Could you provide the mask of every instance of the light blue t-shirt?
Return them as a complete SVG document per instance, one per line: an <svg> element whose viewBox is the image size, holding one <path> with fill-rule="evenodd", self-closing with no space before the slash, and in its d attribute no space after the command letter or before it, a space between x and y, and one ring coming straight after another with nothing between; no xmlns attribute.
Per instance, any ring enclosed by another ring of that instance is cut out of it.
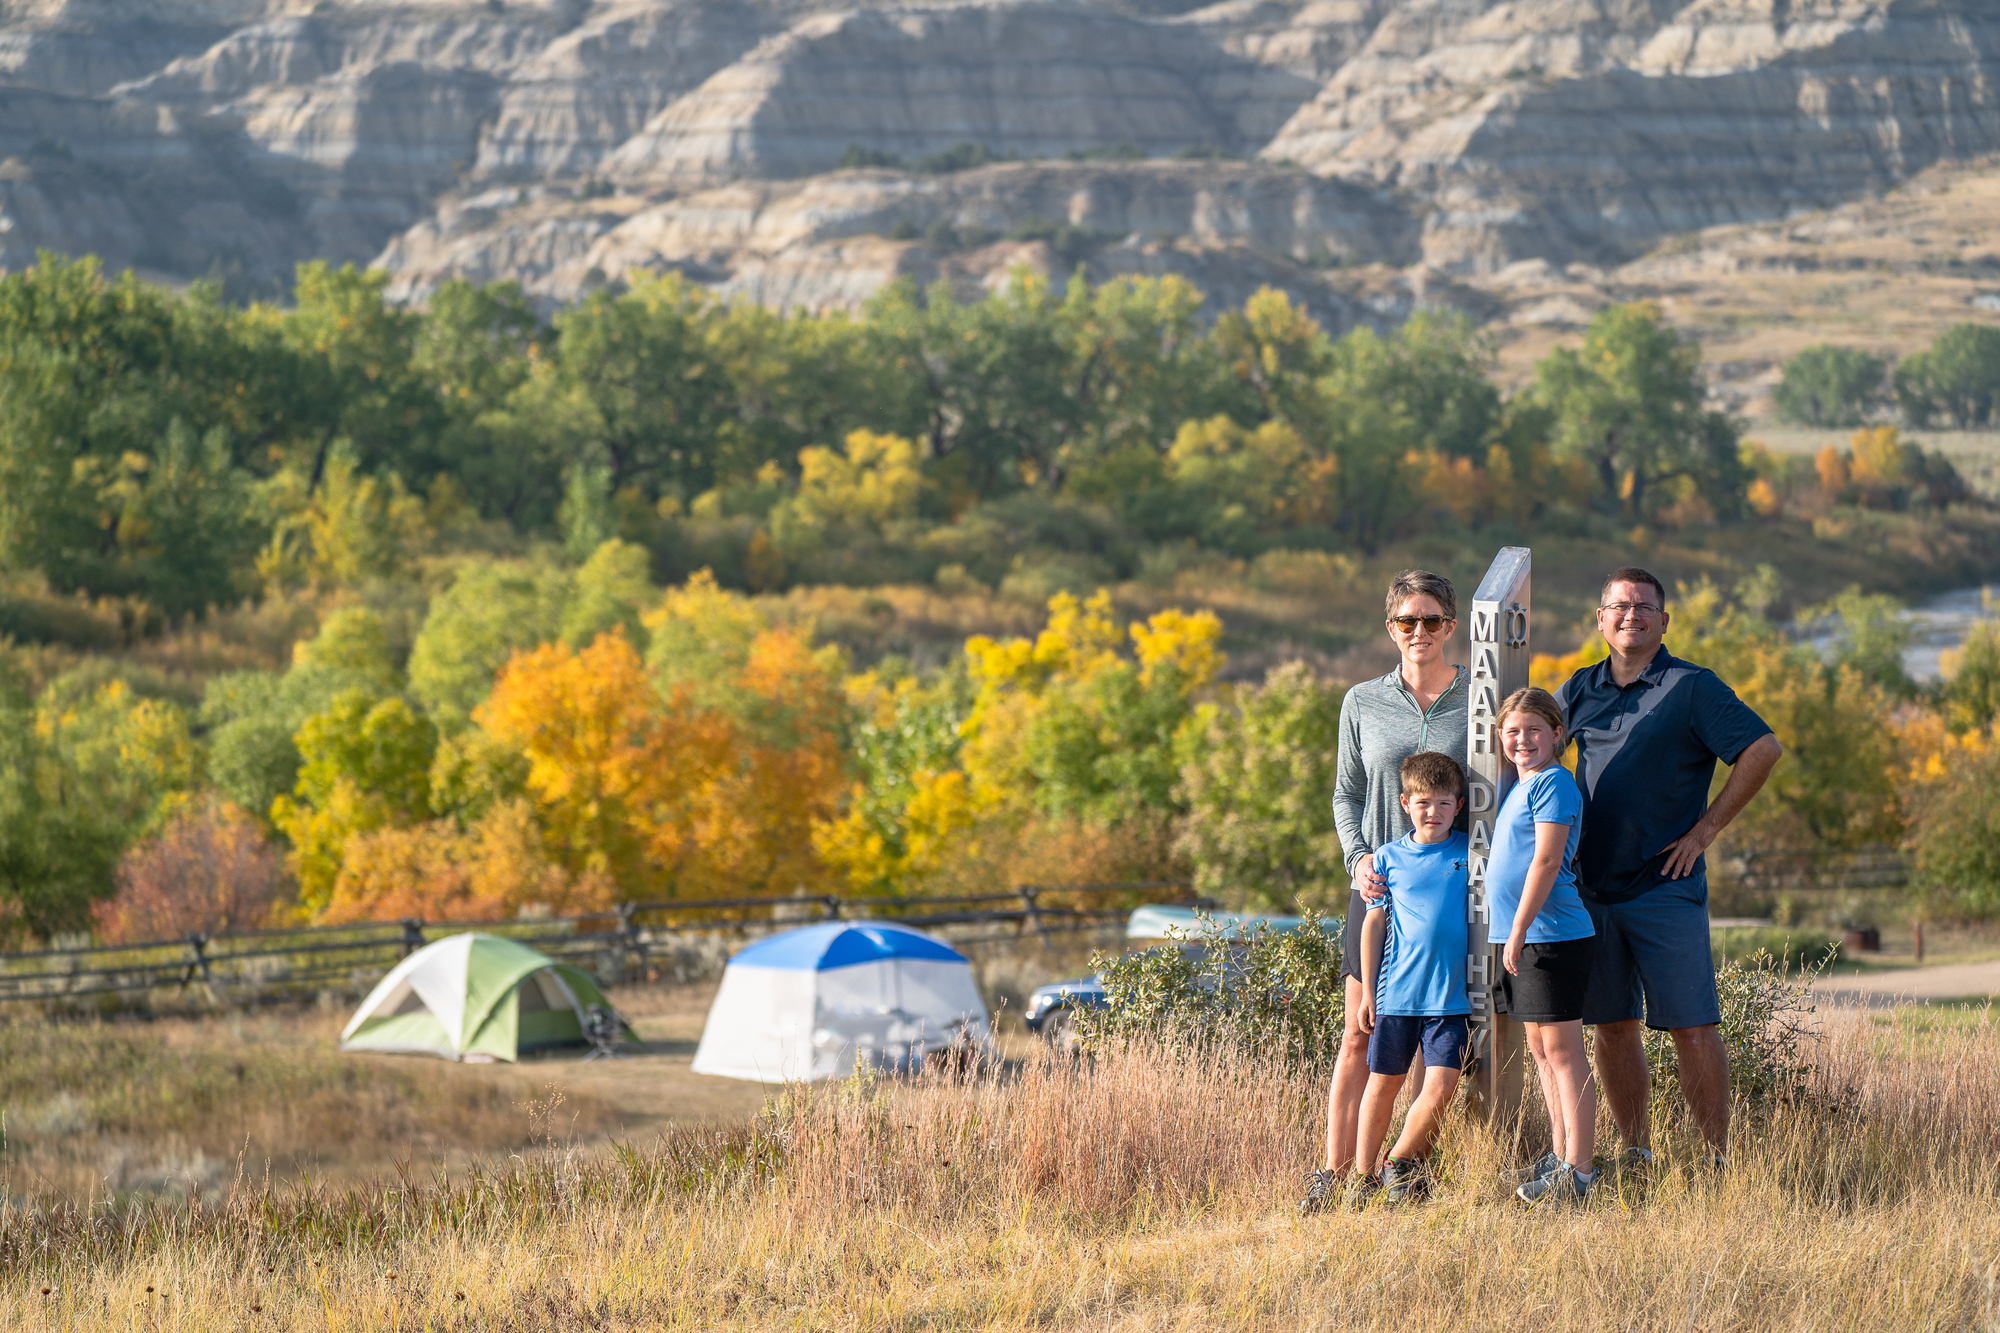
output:
<svg viewBox="0 0 2000 1333"><path fill-rule="evenodd" d="M1469 943L1467 916L1467 835L1454 830L1445 840L1432 844L1417 843L1412 832L1375 852L1374 865L1387 881L1388 931L1378 978L1377 1013L1384 1015L1419 1016L1469 1015L1471 1010L1467 994L1466 966Z"/></svg>
<svg viewBox="0 0 2000 1333"><path fill-rule="evenodd" d="M1486 876L1489 898L1489 942L1504 944L1512 928L1536 849L1536 824L1560 823L1569 825L1566 850L1553 887L1526 933L1526 943L1541 944L1593 937L1595 928L1578 894L1574 864L1580 836L1582 795L1572 775L1559 764L1553 764L1514 784L1497 813Z"/></svg>

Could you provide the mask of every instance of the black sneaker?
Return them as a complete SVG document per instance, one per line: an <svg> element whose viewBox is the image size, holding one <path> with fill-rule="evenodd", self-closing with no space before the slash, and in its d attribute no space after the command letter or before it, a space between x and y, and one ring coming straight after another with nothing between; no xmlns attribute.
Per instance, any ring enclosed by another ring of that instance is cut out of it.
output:
<svg viewBox="0 0 2000 1333"><path fill-rule="evenodd" d="M1308 1216L1331 1211L1338 1202L1342 1179L1330 1170L1319 1170L1307 1173L1305 1180L1305 1193L1298 1205L1301 1216Z"/></svg>
<svg viewBox="0 0 2000 1333"><path fill-rule="evenodd" d="M1423 1162L1392 1158L1384 1164L1381 1181L1381 1193L1385 1201L1393 1204L1420 1203L1429 1197L1431 1183L1427 1168Z"/></svg>
<svg viewBox="0 0 2000 1333"><path fill-rule="evenodd" d="M1552 1152L1546 1152L1531 1165L1503 1170L1500 1174L1501 1181L1512 1188L1545 1178L1563 1165L1562 1159Z"/></svg>
<svg viewBox="0 0 2000 1333"><path fill-rule="evenodd" d="M1358 1174L1349 1178L1347 1186L1342 1196L1341 1203L1344 1208L1356 1211L1362 1210L1383 1193L1383 1185L1380 1179L1372 1176Z"/></svg>
<svg viewBox="0 0 2000 1333"><path fill-rule="evenodd" d="M1621 1151L1617 1159L1617 1172L1621 1175L1644 1175L1652 1168L1653 1156L1649 1148L1629 1146Z"/></svg>

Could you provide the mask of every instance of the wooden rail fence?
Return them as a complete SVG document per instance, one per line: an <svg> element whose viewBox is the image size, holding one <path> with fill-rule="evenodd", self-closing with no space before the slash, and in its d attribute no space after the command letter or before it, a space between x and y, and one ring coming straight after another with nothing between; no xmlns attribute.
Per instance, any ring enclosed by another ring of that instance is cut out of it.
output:
<svg viewBox="0 0 2000 1333"><path fill-rule="evenodd" d="M884 920L915 927L993 926L992 933L953 936L961 945L1038 938L1102 928L1127 914L1141 893L1173 890L1177 901L1190 902L1185 881L1130 881L1112 883L1020 886L1009 892L982 895L902 898L838 896L631 902L601 912L480 922L427 922L420 919L187 936L174 940L0 953L0 1002L63 1002L93 999L107 1006L166 988L184 992L199 981L212 1001L247 1002L297 997L336 985L358 989L416 950L446 936L475 930L516 940L558 959L588 966L607 982L642 979L658 959L677 953L691 937L758 932L828 920Z"/></svg>
<svg viewBox="0 0 2000 1333"><path fill-rule="evenodd" d="M1829 891L1902 887L1908 883L1908 860L1898 847L1882 846L1835 851L1800 849L1751 850L1710 858L1708 875L1711 884L1761 891Z"/></svg>

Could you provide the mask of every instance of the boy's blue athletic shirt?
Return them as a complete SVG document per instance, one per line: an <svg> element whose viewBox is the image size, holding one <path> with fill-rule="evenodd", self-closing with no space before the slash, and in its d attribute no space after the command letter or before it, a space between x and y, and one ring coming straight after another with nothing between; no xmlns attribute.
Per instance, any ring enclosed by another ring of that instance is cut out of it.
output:
<svg viewBox="0 0 2000 1333"><path fill-rule="evenodd" d="M1561 764L1553 764L1514 784L1497 813L1486 873L1490 909L1489 942L1504 943L1509 936L1535 853L1538 823L1569 824L1565 854L1553 888L1526 933L1526 943L1543 944L1592 937L1596 929L1577 892L1575 862L1579 841L1583 800L1574 778Z"/></svg>
<svg viewBox="0 0 2000 1333"><path fill-rule="evenodd" d="M1416 843L1413 832L1377 850L1373 864L1387 881L1388 930L1378 979L1377 1012L1384 1015L1413 1016L1470 1015L1465 973L1470 935L1467 919L1468 847L1466 833L1454 831L1440 843Z"/></svg>

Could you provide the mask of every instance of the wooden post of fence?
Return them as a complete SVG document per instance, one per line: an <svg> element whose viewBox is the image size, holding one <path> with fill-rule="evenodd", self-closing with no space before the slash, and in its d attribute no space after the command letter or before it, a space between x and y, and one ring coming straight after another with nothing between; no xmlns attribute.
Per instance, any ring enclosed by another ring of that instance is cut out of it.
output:
<svg viewBox="0 0 2000 1333"><path fill-rule="evenodd" d="M1046 938L1046 929L1040 914L1037 903L1039 887L1030 885L1017 886L1017 891L1023 900L1025 913L1023 924L1034 931L1038 937Z"/></svg>
<svg viewBox="0 0 2000 1333"><path fill-rule="evenodd" d="M423 930L423 921L415 918L405 918L401 922L402 932L401 939L402 955L405 959L427 943Z"/></svg>
<svg viewBox="0 0 2000 1333"><path fill-rule="evenodd" d="M1501 756L1498 708L1505 696L1528 684L1531 559L1528 547L1502 547L1474 594L1471 606L1471 689L1468 744L1469 920L1468 989L1473 1011L1472 1108L1490 1124L1509 1132L1517 1122L1522 1099L1524 1054L1521 1026L1497 1011L1502 949L1486 942L1491 915L1485 874L1498 807L1516 778L1513 766Z"/></svg>
<svg viewBox="0 0 2000 1333"><path fill-rule="evenodd" d="M841 899L835 895L826 895L823 899L827 920L840 920Z"/></svg>
<svg viewBox="0 0 2000 1333"><path fill-rule="evenodd" d="M627 901L617 904L615 909L620 922L620 936L626 952L626 967L628 979L638 981L645 980L646 964L645 942L634 922L636 903Z"/></svg>
<svg viewBox="0 0 2000 1333"><path fill-rule="evenodd" d="M200 972L205 983L212 981L210 965L205 953L206 936L197 932L188 934L185 938L185 942L192 952L192 958L186 969L181 983L183 990L193 979L196 972Z"/></svg>

